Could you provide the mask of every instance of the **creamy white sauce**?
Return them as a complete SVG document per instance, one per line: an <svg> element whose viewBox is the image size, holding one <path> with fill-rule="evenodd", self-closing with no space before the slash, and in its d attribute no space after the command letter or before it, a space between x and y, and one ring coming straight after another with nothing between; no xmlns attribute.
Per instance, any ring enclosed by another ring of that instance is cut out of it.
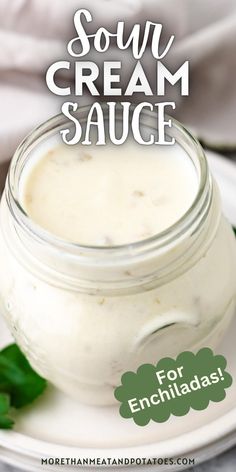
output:
<svg viewBox="0 0 236 472"><path fill-rule="evenodd" d="M64 239L86 245L110 246L136 242L158 234L178 221L191 206L196 196L199 183L197 173L191 160L178 144L171 146L141 146L128 142L122 146L92 146L94 147L60 145L51 149L41 156L29 171L22 190L22 203L25 210L32 219L46 230Z"/></svg>
<svg viewBox="0 0 236 472"><path fill-rule="evenodd" d="M86 403L105 404L115 403L114 388L121 383L121 375L128 370L135 370L145 362L156 363L161 357L174 356L186 349L198 349L201 345L214 346L223 334L235 309L235 293L236 253L235 239L227 222L222 218L218 226L219 202L214 191L209 227L204 229L201 247L193 247L187 266L183 262L183 249L180 258L178 248L167 249L153 259L152 254L144 255L145 260L132 265L128 257L119 265L112 261L108 267L100 267L100 276L108 269L111 281L120 271L127 280L135 276L142 278L142 270L151 274L156 268L169 266L170 253L176 257L182 269L151 290L138 289L136 293L129 292L112 294L103 293L99 285L95 291L71 290L66 284L59 286L56 281L48 281L43 271L43 264L34 271L33 263L40 258L43 244L37 246L37 254L32 254L32 267L27 267L25 263L30 251L27 244L18 239L11 225L11 216L4 194L1 207L0 244L0 295L1 309L17 342L35 369L61 390ZM163 148L147 148L128 145L124 147L78 148L55 147L51 149L43 147L33 154L21 177L20 192L22 202L27 212L35 222L52 233L66 239L85 244L104 245L130 243L155 234L174 224L190 207L196 195L198 184L197 174L191 161L178 146ZM77 279L85 278L97 270L97 266L82 264ZM64 273L72 263L67 254L63 252Z"/></svg>

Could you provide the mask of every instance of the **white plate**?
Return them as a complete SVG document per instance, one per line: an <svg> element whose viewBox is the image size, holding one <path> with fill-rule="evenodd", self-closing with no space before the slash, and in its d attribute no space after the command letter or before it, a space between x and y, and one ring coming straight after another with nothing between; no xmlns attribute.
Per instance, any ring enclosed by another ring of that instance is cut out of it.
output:
<svg viewBox="0 0 236 472"><path fill-rule="evenodd" d="M236 390L236 384L227 391L226 399L220 403L213 403L204 411L192 411L187 415L181 418L173 417L167 422L161 425L153 422L145 427L139 427L130 420L121 419L117 407L99 408L80 405L67 398L62 394L50 388L32 407L17 412L15 431L0 431L0 458L6 462L19 466L26 470L40 470L40 457L100 458L185 457L194 457L196 462L207 459L236 443L236 410L235 406ZM209 153L209 161L222 193L224 209L230 221L236 225L236 200L235 196L236 182L236 166L224 160L215 154ZM228 370L236 379L236 359L235 354L236 320L217 351L225 355L228 361ZM0 320L0 342L2 346L10 340L9 334L2 320ZM73 469L73 467L55 466L50 466L50 471L59 470L64 471ZM182 468L171 466L172 471ZM164 465L161 470L167 470ZM149 470L149 466L142 469ZM91 469L86 467L87 471Z"/></svg>

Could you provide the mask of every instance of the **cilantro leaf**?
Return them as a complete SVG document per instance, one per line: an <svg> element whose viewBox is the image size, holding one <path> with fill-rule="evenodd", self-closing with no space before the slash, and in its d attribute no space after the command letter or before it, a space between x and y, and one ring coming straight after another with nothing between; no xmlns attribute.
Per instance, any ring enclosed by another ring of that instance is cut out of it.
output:
<svg viewBox="0 0 236 472"><path fill-rule="evenodd" d="M46 387L46 381L35 372L31 367L29 363L16 344L12 344L0 352L0 392L8 393L10 395L11 405L16 408L20 408L32 402L41 394L42 394Z"/></svg>
<svg viewBox="0 0 236 472"><path fill-rule="evenodd" d="M0 393L0 429L11 429L14 423L14 421L8 416L10 408L10 399L9 395L2 393Z"/></svg>
<svg viewBox="0 0 236 472"><path fill-rule="evenodd" d="M48 383L34 371L25 357L16 344L13 344L0 351L0 429L11 429L15 422L10 418L9 413L11 407L20 408L32 403L37 397L43 393Z"/></svg>
<svg viewBox="0 0 236 472"><path fill-rule="evenodd" d="M236 227L233 227L233 231L234 231L236 237Z"/></svg>

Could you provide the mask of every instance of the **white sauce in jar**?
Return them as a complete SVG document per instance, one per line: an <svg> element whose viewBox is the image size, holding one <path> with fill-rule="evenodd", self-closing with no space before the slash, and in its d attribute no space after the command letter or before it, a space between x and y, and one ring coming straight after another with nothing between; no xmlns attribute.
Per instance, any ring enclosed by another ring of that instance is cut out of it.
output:
<svg viewBox="0 0 236 472"><path fill-rule="evenodd" d="M70 147L62 144L52 148L44 154L29 171L22 190L22 204L28 215L42 227L55 235L67 240L85 245L108 246L127 244L142 240L158 234L178 221L191 206L196 196L199 184L196 169L184 150L177 143L173 146L140 146L128 141L124 146L80 146Z"/></svg>
<svg viewBox="0 0 236 472"><path fill-rule="evenodd" d="M197 350L200 346L215 346L225 330L235 310L236 249L234 236L229 225L221 215L220 202L214 181L206 188L208 196L212 190L207 218L203 218L197 232L193 222L190 229L159 249L136 251L134 247L106 249L75 248L51 238L40 239L37 226L33 232L25 230L24 221L18 222L9 208L9 178L2 200L0 212L0 299L1 309L17 342L34 368L62 391L86 403L115 404L114 389L120 383L122 374L129 370L135 371L142 363L155 363L164 356L175 356L185 349ZM19 202L32 220L55 236L84 245L110 246L136 242L158 234L178 221L191 208L200 186L198 168L180 145L144 147L129 143L122 146L70 147L53 142L47 137L24 149L24 166L20 159L16 166L19 176L15 191ZM198 149L193 146L191 155L197 156ZM15 176L14 164L9 174ZM146 241L141 246L149 246L151 241Z"/></svg>

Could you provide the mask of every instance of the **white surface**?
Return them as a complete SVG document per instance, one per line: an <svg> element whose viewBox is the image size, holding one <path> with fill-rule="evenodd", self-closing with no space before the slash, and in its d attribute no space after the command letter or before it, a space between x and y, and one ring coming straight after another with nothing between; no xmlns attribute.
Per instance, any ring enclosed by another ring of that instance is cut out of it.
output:
<svg viewBox="0 0 236 472"><path fill-rule="evenodd" d="M207 410L200 412L192 411L183 418L173 418L169 421L161 425L153 422L144 428L137 427L131 420L124 420L117 413L117 408L94 408L81 406L50 390L31 408L26 409L23 413L18 415L15 431L8 432L0 431L0 458L19 465L23 463L24 470L37 470L30 468L39 464L38 456L75 457L158 457L189 456L199 460L205 460L229 447L235 443L236 417L235 399L236 393L236 385L233 385L227 393L226 399L219 404L210 404ZM210 161L222 192L224 205L226 213L233 223L236 223L236 200L234 196L236 185L236 167L211 154ZM236 379L235 345L236 325L236 319L233 326L217 351L225 355L228 361L228 370ZM4 328L0 326L1 343L6 342L8 334ZM50 467L51 471L59 469ZM67 470L60 466L61 471ZM171 467L172 472L176 469Z"/></svg>

